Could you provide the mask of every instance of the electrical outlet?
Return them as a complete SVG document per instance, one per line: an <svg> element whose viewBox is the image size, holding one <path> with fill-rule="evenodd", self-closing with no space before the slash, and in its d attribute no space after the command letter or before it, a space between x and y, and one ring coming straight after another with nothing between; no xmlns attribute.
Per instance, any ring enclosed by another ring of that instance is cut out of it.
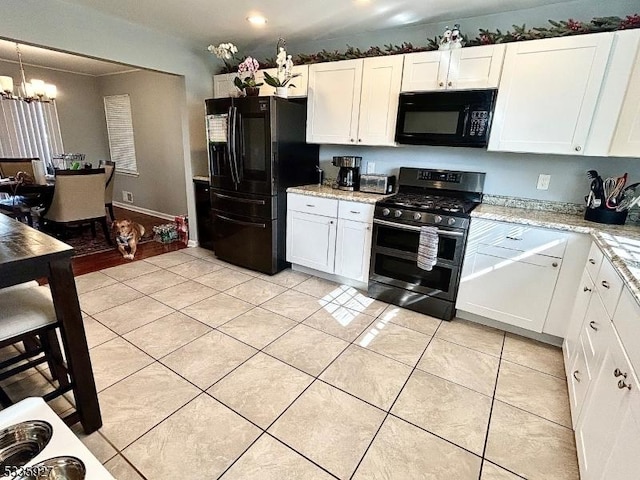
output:
<svg viewBox="0 0 640 480"><path fill-rule="evenodd" d="M548 190L549 188L550 181L551 177L551 175L547 174L540 174L538 178L537 187L538 190Z"/></svg>
<svg viewBox="0 0 640 480"><path fill-rule="evenodd" d="M368 161L367 164L367 172L368 174L372 174L375 173L375 162L373 161Z"/></svg>
<svg viewBox="0 0 640 480"><path fill-rule="evenodd" d="M133 197L133 193L131 192L126 191L122 191L122 194L123 202L129 203L133 203L134 202Z"/></svg>

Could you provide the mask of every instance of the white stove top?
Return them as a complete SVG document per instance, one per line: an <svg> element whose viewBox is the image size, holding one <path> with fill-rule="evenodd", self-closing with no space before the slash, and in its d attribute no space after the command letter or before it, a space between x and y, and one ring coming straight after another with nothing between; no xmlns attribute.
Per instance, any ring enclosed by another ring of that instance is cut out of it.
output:
<svg viewBox="0 0 640 480"><path fill-rule="evenodd" d="M53 430L53 436L40 454L26 464L25 467L32 466L46 459L62 456L70 456L78 458L83 462L86 469L86 480L116 480L102 465L49 406L42 398L28 398L0 412L0 430L21 422L36 420L48 422ZM12 477L6 476L5 472L0 472L0 479L7 479Z"/></svg>

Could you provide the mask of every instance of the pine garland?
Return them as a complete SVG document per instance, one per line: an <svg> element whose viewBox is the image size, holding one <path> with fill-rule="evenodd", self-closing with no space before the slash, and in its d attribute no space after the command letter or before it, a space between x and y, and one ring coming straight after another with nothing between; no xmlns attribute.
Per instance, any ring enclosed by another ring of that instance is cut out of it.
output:
<svg viewBox="0 0 640 480"><path fill-rule="evenodd" d="M470 39L465 35L463 39L463 46L475 46L508 43L512 42L569 36L640 28L640 14L633 14L622 18L614 16L594 18L587 22L582 22L571 19L559 21L549 20L550 27L536 27L528 29L524 23L522 26L512 25L513 31L509 30L503 32L499 29L492 31L480 29L477 37ZM407 41L399 45L387 44L381 48L377 46L371 46L367 51L347 45L347 49L343 52L337 50L331 51L323 50L313 54L299 54L293 58L295 65L302 65L353 59L420 52L437 50L441 37L437 36L432 39L428 39L426 46L415 46ZM269 58L259 64L261 69L276 68L275 58ZM225 66L220 73L232 73L237 71L237 66Z"/></svg>

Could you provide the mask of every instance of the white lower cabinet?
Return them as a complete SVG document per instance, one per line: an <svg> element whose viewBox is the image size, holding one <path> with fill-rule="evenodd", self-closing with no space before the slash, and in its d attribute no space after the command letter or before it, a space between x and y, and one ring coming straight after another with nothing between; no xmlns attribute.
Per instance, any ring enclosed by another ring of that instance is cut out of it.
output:
<svg viewBox="0 0 640 480"><path fill-rule="evenodd" d="M339 219L338 222L337 241L335 257L335 274L363 282L368 282L370 252L371 250L372 233L370 224L361 222Z"/></svg>
<svg viewBox="0 0 640 480"><path fill-rule="evenodd" d="M336 222L335 218L295 211L291 211L288 215L287 224L287 260L292 263L306 266L324 272L333 273L336 242Z"/></svg>
<svg viewBox="0 0 640 480"><path fill-rule="evenodd" d="M640 394L637 374L640 357L638 349L640 334L640 306L626 287L620 296L609 288L602 288L602 279L613 288L622 279L614 277L615 271L609 261L595 251L599 248L594 244L589 254L572 315L572 324L567 333L563 347L567 372L572 419L576 438L576 445L581 476L582 480L636 480L640 469ZM594 286L592 274L596 281Z"/></svg>
<svg viewBox="0 0 640 480"><path fill-rule="evenodd" d="M361 283L368 283L374 205L295 194L288 194L287 223L287 260L293 264L332 274Z"/></svg>

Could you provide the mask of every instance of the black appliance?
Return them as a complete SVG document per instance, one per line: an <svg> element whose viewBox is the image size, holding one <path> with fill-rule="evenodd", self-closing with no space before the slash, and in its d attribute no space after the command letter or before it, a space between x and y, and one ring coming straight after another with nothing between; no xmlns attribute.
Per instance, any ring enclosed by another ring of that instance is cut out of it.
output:
<svg viewBox="0 0 640 480"><path fill-rule="evenodd" d="M485 173L406 168L400 168L398 194L377 202L375 207L369 285L368 296L449 321L455 314L455 305L469 225L469 213L481 202ZM438 230L437 262L430 272L417 267L417 256L421 226L436 226Z"/></svg>
<svg viewBox="0 0 640 480"><path fill-rule="evenodd" d="M354 156L334 156L332 162L334 166L339 167L338 175L336 180L337 188L341 190L352 191L358 191L360 188L360 169L362 157Z"/></svg>
<svg viewBox="0 0 640 480"><path fill-rule="evenodd" d="M496 89L415 93L400 93L395 141L402 144L451 146L470 147L486 147L488 140L495 102L497 93Z"/></svg>
<svg viewBox="0 0 640 480"><path fill-rule="evenodd" d="M268 274L273 274L287 267L285 251L286 229L286 189L291 186L316 183L320 146L306 144L306 103L274 97L244 97L205 100L206 112L212 211L213 249L218 258L231 263Z"/></svg>

